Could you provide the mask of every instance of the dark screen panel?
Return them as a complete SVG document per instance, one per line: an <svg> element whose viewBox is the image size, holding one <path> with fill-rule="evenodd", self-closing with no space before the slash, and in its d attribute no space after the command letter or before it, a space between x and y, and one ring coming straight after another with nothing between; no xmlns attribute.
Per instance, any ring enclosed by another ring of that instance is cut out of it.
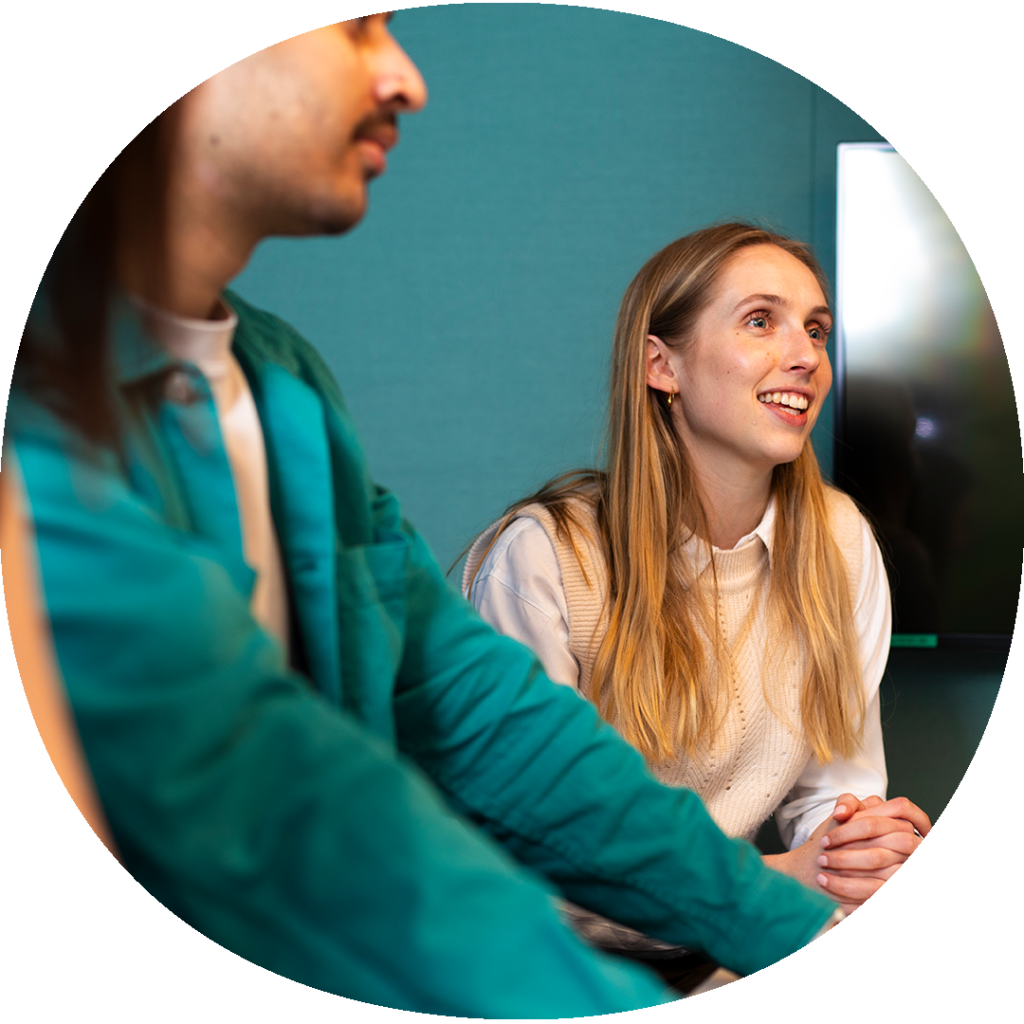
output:
<svg viewBox="0 0 1024 1024"><path fill-rule="evenodd" d="M1009 370L995 319L972 261L938 203L902 157L886 144L840 145L839 151L837 247L838 363L836 471L838 483L862 504L876 528L887 562L893 595L895 643L961 645L1004 641L1012 634L1020 585L1024 513L1024 487L1018 419Z"/></svg>

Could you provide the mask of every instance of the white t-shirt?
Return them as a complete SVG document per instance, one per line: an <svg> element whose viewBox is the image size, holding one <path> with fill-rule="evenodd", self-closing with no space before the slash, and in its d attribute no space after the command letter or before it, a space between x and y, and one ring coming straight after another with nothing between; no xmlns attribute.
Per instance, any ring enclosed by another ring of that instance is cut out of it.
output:
<svg viewBox="0 0 1024 1024"><path fill-rule="evenodd" d="M136 296L129 297L141 313L144 326L173 358L196 365L209 383L235 488L245 560L258 575L250 601L253 617L289 650L289 615L286 583L279 543L271 514L265 441L255 402L243 371L230 350L238 320L237 314L221 300L217 318L202 320L180 317L154 307Z"/></svg>

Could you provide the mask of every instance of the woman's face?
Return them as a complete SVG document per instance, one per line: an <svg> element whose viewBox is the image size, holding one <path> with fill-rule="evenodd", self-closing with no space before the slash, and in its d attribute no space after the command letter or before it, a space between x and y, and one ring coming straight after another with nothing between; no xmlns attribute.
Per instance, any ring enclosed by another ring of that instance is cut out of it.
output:
<svg viewBox="0 0 1024 1024"><path fill-rule="evenodd" d="M711 303L699 317L694 338L678 352L663 348L663 369L674 371L679 393L671 407L677 431L695 461L716 476L735 471L763 473L798 458L832 382L832 374L825 347L833 319L813 272L791 254L771 244L740 249L728 262L717 283Z"/></svg>

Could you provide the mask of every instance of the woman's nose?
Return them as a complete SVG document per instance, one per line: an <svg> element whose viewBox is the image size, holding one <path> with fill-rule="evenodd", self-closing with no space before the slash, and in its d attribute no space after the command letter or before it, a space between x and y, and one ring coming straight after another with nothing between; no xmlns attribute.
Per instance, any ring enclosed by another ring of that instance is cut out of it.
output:
<svg viewBox="0 0 1024 1024"><path fill-rule="evenodd" d="M802 326L787 332L786 348L783 354L783 369L812 373L816 370L826 356L824 343L811 338L807 331Z"/></svg>

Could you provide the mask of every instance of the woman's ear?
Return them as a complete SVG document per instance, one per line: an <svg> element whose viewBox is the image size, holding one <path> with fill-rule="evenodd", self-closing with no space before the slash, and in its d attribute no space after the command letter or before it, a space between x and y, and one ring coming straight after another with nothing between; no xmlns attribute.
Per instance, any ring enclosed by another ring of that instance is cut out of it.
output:
<svg viewBox="0 0 1024 1024"><path fill-rule="evenodd" d="M646 361L647 367L646 382L649 387L672 394L680 393L680 381L675 368L670 358L671 351L659 337L648 334L646 342Z"/></svg>

